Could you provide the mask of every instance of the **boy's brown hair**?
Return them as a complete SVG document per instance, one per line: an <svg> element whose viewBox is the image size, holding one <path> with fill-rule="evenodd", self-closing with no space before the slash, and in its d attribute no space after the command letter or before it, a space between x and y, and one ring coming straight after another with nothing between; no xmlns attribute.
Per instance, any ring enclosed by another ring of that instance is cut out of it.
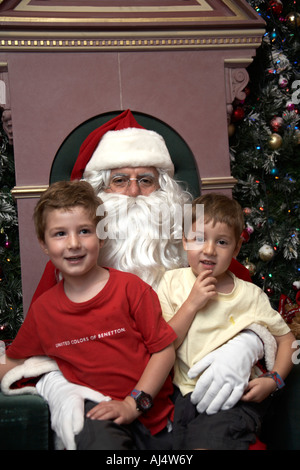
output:
<svg viewBox="0 0 300 470"><path fill-rule="evenodd" d="M81 206L89 212L92 221L93 220L96 226L102 217L96 215L97 207L103 203L101 199L97 197L92 187L88 182L75 180L73 181L61 181L51 184L47 190L41 196L34 210L33 217L37 236L40 241L45 241L44 239L46 224L46 216L49 211L57 209L62 209L67 211L77 206Z"/></svg>
<svg viewBox="0 0 300 470"><path fill-rule="evenodd" d="M244 217L242 209L238 202L222 194L208 193L195 199L192 204L192 225L196 220L196 207L199 203L204 205L204 222L208 223L213 220L213 224L218 222L227 224L229 227L233 228L237 243L240 240L242 232L244 228Z"/></svg>

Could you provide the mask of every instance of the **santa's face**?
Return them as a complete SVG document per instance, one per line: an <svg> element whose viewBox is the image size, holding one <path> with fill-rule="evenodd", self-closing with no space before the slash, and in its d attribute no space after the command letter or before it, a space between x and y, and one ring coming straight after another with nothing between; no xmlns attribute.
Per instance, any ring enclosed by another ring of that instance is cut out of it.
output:
<svg viewBox="0 0 300 470"><path fill-rule="evenodd" d="M159 176L157 169L153 167L138 167L134 168L128 167L116 169L111 170L110 179L109 183L105 190L108 193L116 193L132 197L143 196L148 196L159 188L158 178Z"/></svg>
<svg viewBox="0 0 300 470"><path fill-rule="evenodd" d="M126 167L117 169L85 172L84 179L90 183L99 197L104 201L101 210L105 216L97 226L98 237L105 240L103 247L100 251L99 264L136 274L155 288L158 284L162 275L166 269L174 269L183 265L186 258L182 245L182 208L191 202L191 195L183 190L167 173L160 171L153 167Z"/></svg>
<svg viewBox="0 0 300 470"><path fill-rule="evenodd" d="M155 289L166 269L174 269L185 264L185 258L182 245L182 209L185 202L188 202L181 188L170 181L166 182L161 182L161 186L157 183L148 195L139 195L131 197L126 194L104 190L98 194L104 202L102 209L106 215L98 225L97 230L99 238L105 239L104 245L100 252L99 265L108 266L127 272L135 273Z"/></svg>

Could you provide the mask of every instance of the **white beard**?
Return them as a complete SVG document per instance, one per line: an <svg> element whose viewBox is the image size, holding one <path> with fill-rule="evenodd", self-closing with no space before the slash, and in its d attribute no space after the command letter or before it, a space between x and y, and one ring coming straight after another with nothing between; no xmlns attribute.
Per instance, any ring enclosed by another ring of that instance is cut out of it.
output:
<svg viewBox="0 0 300 470"><path fill-rule="evenodd" d="M155 289L157 288L161 278L166 270L173 269L187 265L185 253L182 246L182 221L181 212L183 208L184 201L182 197L168 194L159 190L147 196L130 197L116 194L101 192L97 195L103 200L106 213L101 229L103 234L104 220L108 230L108 235L100 252L99 262L100 266L112 267L119 270L136 274ZM154 211L161 207L161 217L153 217ZM126 206L126 215L121 213ZM178 207L180 211L180 218L178 214ZM170 219L170 224L165 222ZM98 236L101 237L98 230Z"/></svg>

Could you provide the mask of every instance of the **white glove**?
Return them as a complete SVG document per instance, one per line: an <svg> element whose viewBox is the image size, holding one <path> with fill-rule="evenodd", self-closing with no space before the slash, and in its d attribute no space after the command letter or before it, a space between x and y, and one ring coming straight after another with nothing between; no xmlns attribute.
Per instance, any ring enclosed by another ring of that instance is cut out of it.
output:
<svg viewBox="0 0 300 470"><path fill-rule="evenodd" d="M253 331L245 330L225 344L210 353L193 366L188 373L189 378L194 378L203 372L197 382L194 390L191 396L192 403L196 405L197 411L200 413L214 414L221 410L226 410L232 408L241 398L247 386L253 365L264 356L264 350L262 341Z"/></svg>
<svg viewBox="0 0 300 470"><path fill-rule="evenodd" d="M38 393L46 400L49 405L51 417L51 427L62 441L67 450L76 450L75 437L82 429L84 424L84 400L86 399L94 401L98 403L102 401L109 401L110 397L105 396L99 392L93 390L87 387L68 382L60 371L54 371L43 376L36 385Z"/></svg>

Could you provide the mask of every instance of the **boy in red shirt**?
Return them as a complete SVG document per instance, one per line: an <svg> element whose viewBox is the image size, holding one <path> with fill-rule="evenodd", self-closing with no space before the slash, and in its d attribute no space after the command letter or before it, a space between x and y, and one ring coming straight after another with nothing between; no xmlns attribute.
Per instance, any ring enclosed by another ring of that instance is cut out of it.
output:
<svg viewBox="0 0 300 470"><path fill-rule="evenodd" d="M33 303L18 334L6 353L6 364L0 366L0 380L12 368L32 356L45 355L55 359L61 371L70 382L89 387L111 398L111 400L88 404L89 409L84 429L77 438L77 449L131 449L160 448L159 439L154 437L164 435L169 421L173 415L173 405L170 397L173 390L170 374L175 358L173 342L177 336L170 326L163 320L157 296L150 286L134 275L99 266L97 260L103 242L97 238L96 229L99 218L95 214L101 201L88 183L81 181L53 183L41 197L35 209L34 218L37 235L42 248L62 275L62 280Z"/></svg>

